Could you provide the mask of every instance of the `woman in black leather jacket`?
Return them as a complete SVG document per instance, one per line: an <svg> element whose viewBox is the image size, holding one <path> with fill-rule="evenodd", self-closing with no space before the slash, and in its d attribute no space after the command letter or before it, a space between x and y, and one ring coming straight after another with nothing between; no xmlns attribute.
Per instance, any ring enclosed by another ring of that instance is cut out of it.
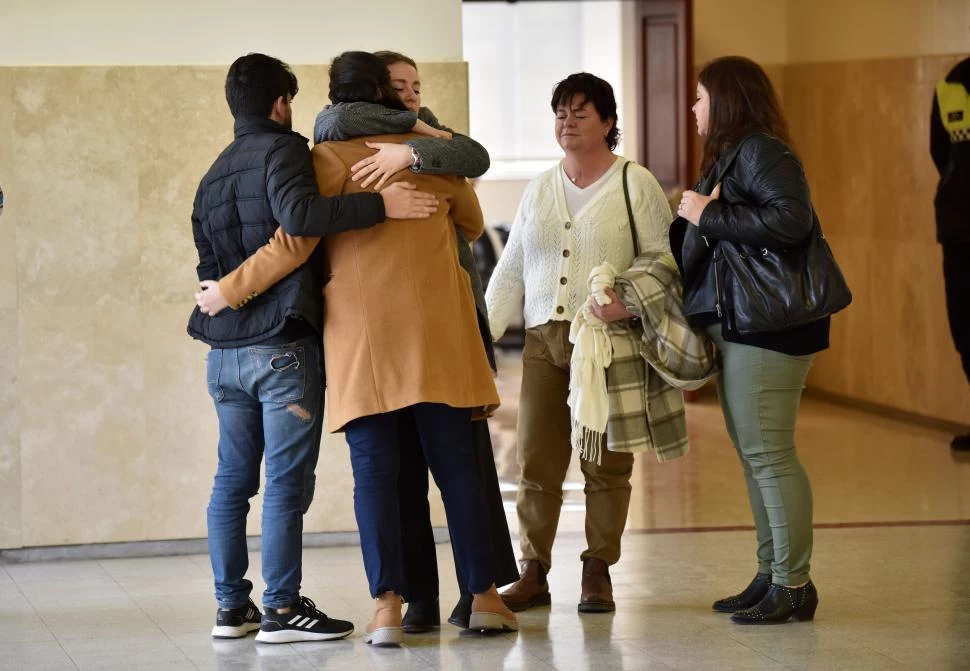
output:
<svg viewBox="0 0 970 671"><path fill-rule="evenodd" d="M733 613L732 620L745 625L812 619L819 599L809 575L812 541L812 495L809 480L795 453L794 430L802 389L815 354L828 347L829 318L781 331L740 334L734 321L733 296L725 290L727 269L719 258L718 240L777 250L805 244L813 229L813 214L807 182L800 161L791 150L787 127L774 89L761 67L746 58L726 57L712 61L700 73L694 110L699 134L705 139L701 178L694 190L685 192L671 230L671 245L683 273L685 312L693 325L706 328L719 348L722 367L718 388L727 429L741 459L757 533L758 574L742 593L714 602L714 610ZM795 287L778 287L779 293L793 292Z"/></svg>

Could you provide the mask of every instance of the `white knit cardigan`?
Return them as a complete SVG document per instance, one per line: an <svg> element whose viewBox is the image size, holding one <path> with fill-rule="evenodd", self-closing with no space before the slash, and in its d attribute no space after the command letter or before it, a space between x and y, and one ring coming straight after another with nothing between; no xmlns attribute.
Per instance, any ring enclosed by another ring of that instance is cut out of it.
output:
<svg viewBox="0 0 970 671"><path fill-rule="evenodd" d="M595 196L572 218L568 213L560 169L559 164L538 176L528 185L520 202L507 244L488 285L486 296L492 335L497 339L501 337L525 300L525 327L530 328L554 320L571 321L588 296L587 280L593 267L608 262L621 272L630 266L634 257L632 238L623 194L622 169L616 170ZM627 178L641 253L648 250L669 251L668 230L672 217L667 200L658 182L648 170L631 162Z"/></svg>

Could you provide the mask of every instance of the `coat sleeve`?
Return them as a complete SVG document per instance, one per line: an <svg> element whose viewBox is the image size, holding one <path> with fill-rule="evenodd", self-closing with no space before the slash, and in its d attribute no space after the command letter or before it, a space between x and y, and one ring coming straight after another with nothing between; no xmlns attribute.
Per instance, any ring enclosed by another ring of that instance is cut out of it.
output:
<svg viewBox="0 0 970 671"><path fill-rule="evenodd" d="M266 245L261 247L234 270L219 281L219 287L223 296L232 308L238 309L257 296L293 272L307 261L321 240L317 237L298 237L290 236L280 227Z"/></svg>
<svg viewBox="0 0 970 671"><path fill-rule="evenodd" d="M376 103L362 102L338 103L327 107L318 114L314 127L314 142L319 143L327 141L341 141L363 136L389 134L401 134L411 132L418 118L415 112L404 110L395 110Z"/></svg>
<svg viewBox="0 0 970 671"><path fill-rule="evenodd" d="M793 153L778 140L764 136L746 142L738 156L732 171L746 196L747 202L731 204L722 199L711 201L705 208L699 221L699 233L711 239L732 241L758 247L778 249L801 244L806 240L814 225L814 220L808 185L801 163Z"/></svg>
<svg viewBox="0 0 970 671"><path fill-rule="evenodd" d="M290 235L320 237L350 230L366 228L383 221L385 214L382 196L378 193L365 193L328 197L318 190L309 150L300 138L287 134L274 144L267 157L266 176L266 187L273 215L282 228Z"/></svg>

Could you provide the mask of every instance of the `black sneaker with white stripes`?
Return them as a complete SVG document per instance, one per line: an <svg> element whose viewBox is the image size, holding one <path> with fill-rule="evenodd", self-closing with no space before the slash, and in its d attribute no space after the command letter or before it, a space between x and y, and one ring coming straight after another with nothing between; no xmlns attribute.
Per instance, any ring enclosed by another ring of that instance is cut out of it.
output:
<svg viewBox="0 0 970 671"><path fill-rule="evenodd" d="M224 609L220 608L217 610L216 623L212 631L212 637L222 639L241 638L256 630L260 629L262 614L250 598L246 606L233 609Z"/></svg>
<svg viewBox="0 0 970 671"><path fill-rule="evenodd" d="M331 618L317 609L313 601L306 597L301 597L299 601L292 605L287 613L282 614L268 607L263 615L260 630L256 637L256 642L269 643L288 643L304 641L316 641L340 639L352 634L355 626L350 622Z"/></svg>

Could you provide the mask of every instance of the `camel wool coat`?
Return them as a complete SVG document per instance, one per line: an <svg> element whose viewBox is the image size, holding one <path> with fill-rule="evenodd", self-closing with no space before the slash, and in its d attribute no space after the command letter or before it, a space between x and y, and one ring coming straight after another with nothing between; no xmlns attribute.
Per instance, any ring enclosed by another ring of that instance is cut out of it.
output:
<svg viewBox="0 0 970 671"><path fill-rule="evenodd" d="M328 394L328 431L338 432L350 421L365 416L389 412L420 403L437 403L473 410L473 417L487 416L500 404L480 333L469 276L459 265L456 226L469 241L479 238L485 227L475 192L464 178L400 171L387 182L413 182L419 190L435 194L439 200L438 212L423 220L389 220L369 228L344 232L324 238L330 276L324 288L324 348ZM237 305L260 292L307 260L320 238L295 238L278 229L273 239L219 283L229 305ZM375 152L365 141L401 143L417 134L372 136L315 145L312 154L320 192L327 197L362 192L359 182L350 181L350 167Z"/></svg>
<svg viewBox="0 0 970 671"><path fill-rule="evenodd" d="M414 174L405 170L389 181L412 181L420 190L436 194L439 200L438 212L426 220L390 220L370 228L340 233L325 240L331 275L324 289L324 344L329 394L328 427L336 431L353 419L427 402L486 411L500 404L478 326L476 310L469 277L459 264L455 226L470 240L476 240L484 230L483 216L473 189L463 177ZM350 182L350 167L375 152L364 145L366 140L401 143L413 135L358 139L318 144L313 151L321 194L330 196L360 192L359 182Z"/></svg>

